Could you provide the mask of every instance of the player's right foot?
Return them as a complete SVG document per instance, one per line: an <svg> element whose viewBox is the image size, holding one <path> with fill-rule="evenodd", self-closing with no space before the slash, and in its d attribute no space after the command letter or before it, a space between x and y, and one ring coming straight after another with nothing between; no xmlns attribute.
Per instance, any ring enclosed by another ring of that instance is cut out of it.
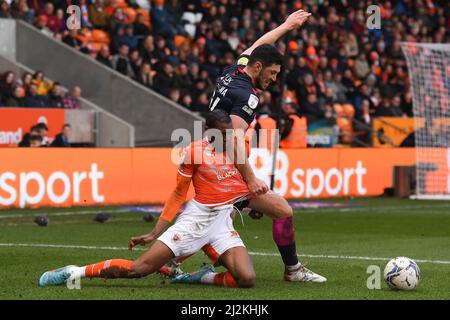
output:
<svg viewBox="0 0 450 320"><path fill-rule="evenodd" d="M328 280L324 277L320 275L313 272L300 263L299 263L297 268L290 270L286 267L285 271L284 278L285 281L294 282L308 282L323 283L327 281Z"/></svg>
<svg viewBox="0 0 450 320"><path fill-rule="evenodd" d="M204 275L208 273L215 273L216 271L215 267L213 265L205 264L197 271L193 273L184 273L175 277L176 278L172 279L172 283L187 283L191 284L196 283L201 283L201 280Z"/></svg>
<svg viewBox="0 0 450 320"><path fill-rule="evenodd" d="M57 285L65 284L70 277L72 268L77 266L70 265L65 267L64 267L54 270L45 272L39 279L39 286L44 287L46 286Z"/></svg>
<svg viewBox="0 0 450 320"><path fill-rule="evenodd" d="M175 277L184 273L180 267L181 265L181 263L171 262L173 261L171 261L159 269L158 272L159 273L164 276L167 277L171 278Z"/></svg>

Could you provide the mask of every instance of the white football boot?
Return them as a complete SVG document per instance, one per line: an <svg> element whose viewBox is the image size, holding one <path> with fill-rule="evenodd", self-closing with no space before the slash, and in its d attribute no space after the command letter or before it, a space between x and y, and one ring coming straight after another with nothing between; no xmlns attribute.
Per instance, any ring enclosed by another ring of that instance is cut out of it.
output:
<svg viewBox="0 0 450 320"><path fill-rule="evenodd" d="M323 283L327 281L328 280L324 277L320 275L313 272L300 263L296 266L297 267L291 268L286 267L285 270L284 279L285 281L294 282L306 282Z"/></svg>

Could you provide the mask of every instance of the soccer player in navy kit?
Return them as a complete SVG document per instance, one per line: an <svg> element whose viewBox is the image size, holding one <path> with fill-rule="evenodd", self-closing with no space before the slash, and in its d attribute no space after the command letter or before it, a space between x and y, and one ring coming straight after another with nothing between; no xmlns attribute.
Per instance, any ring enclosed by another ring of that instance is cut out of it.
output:
<svg viewBox="0 0 450 320"><path fill-rule="evenodd" d="M237 64L227 67L217 81L216 88L210 102L210 111L221 108L226 111L231 117L234 129L238 136L241 131L241 139L245 139L242 132L246 132L255 117L259 101L257 94L259 90L266 90L271 83L275 82L281 68L283 57L273 45L279 39L286 33L300 27L308 18L311 14L299 9L290 15L283 24L262 36L238 58ZM295 234L293 223L293 210L284 198L270 190L266 184L255 176L246 156L237 158L242 161L235 161L235 165L248 185L250 192L257 196L241 206L247 206L256 211L264 213L273 219L273 238L278 248L285 266L284 280L291 281L324 282L328 279L309 270L299 262L296 251ZM245 154L242 143L237 143L237 154Z"/></svg>

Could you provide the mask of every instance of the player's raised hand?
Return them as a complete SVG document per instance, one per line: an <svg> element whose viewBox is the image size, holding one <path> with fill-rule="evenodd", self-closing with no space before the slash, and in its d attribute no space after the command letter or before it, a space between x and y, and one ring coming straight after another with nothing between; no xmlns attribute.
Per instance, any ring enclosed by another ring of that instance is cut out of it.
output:
<svg viewBox="0 0 450 320"><path fill-rule="evenodd" d="M133 237L129 240L128 249L131 251L136 245L140 245L144 246L149 243L153 241L156 238L152 235L154 234L148 234L141 236L137 237Z"/></svg>
<svg viewBox="0 0 450 320"><path fill-rule="evenodd" d="M298 28L303 25L306 20L311 16L311 13L309 13L301 9L299 10L294 12L288 16L288 17L284 23L289 30L293 30Z"/></svg>

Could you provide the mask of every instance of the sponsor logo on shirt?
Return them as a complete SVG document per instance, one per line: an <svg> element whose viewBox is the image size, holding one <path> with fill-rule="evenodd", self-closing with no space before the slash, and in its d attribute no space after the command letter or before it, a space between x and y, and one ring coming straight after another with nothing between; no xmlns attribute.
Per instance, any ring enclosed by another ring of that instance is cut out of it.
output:
<svg viewBox="0 0 450 320"><path fill-rule="evenodd" d="M237 169L219 169L216 174L218 180L220 181L231 177L239 173Z"/></svg>

